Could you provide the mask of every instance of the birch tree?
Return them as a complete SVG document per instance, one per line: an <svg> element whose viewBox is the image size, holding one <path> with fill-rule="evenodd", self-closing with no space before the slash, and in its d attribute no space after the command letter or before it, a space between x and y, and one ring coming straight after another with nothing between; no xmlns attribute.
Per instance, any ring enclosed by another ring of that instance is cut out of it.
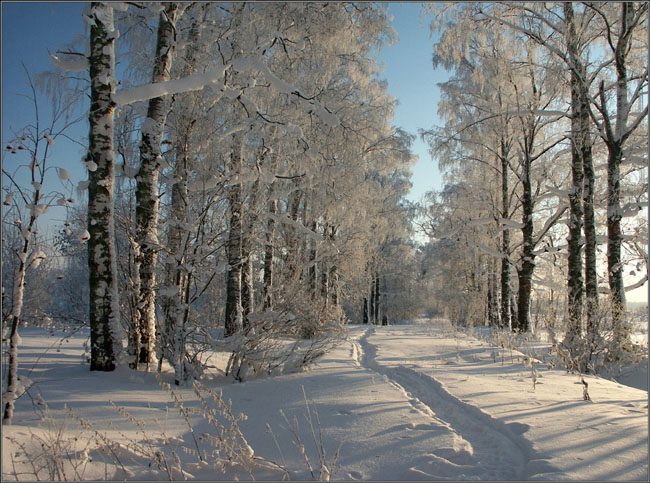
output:
<svg viewBox="0 0 650 483"><path fill-rule="evenodd" d="M110 371L114 370L121 354L121 328L119 318L119 299L117 281L117 265L115 249L114 207L113 202L114 176L113 123L115 103L110 96L116 88L114 43L116 36L113 18L113 7L109 4L93 1L88 12L90 24L90 41L89 70L91 89L89 148L85 160L89 175L88 198L88 257L90 285L91 370Z"/></svg>
<svg viewBox="0 0 650 483"><path fill-rule="evenodd" d="M647 63L631 62L639 49L647 53L647 39L638 37L636 32L647 30L648 5L624 2L616 5L586 3L587 7L598 14L598 21L602 26L605 43L614 62L615 74L614 103L608 101L605 79L601 79L597 95L591 100L600 116L595 116L592 109L592 117L607 148L607 269L616 346L620 347L629 342L625 327L625 292L623 276L624 268L621 251L623 236L621 223L623 210L621 204L621 166L625 156L627 141L642 125L648 114L647 103L639 112L633 112L634 106L640 105L643 93L647 88ZM618 9L619 13L615 13L614 9Z"/></svg>
<svg viewBox="0 0 650 483"><path fill-rule="evenodd" d="M156 283L155 272L158 249L158 207L159 203L158 186L158 178L162 153L162 141L168 109L166 96L158 96L149 100L146 118L141 129L142 141L140 147L140 167L137 175L136 204L136 235L138 244L136 256L139 272L137 314L134 322L135 334L135 368L140 362L149 365L154 359L155 353L153 349L156 335L155 298L154 288ZM160 14L152 78L153 84L169 80L175 47L176 21L179 14L179 5L172 2L164 3L164 8Z"/></svg>
<svg viewBox="0 0 650 483"><path fill-rule="evenodd" d="M23 379L18 375L20 335L19 328L30 317L46 318L48 314L36 313L29 299L47 299L46 295L38 290L32 294L26 293L26 282L36 278L38 269L49 256L47 242L39 232L38 219L51 210L63 210L74 202L71 191L70 174L67 170L51 166L52 152L57 139L67 136L66 131L81 119L72 116L77 100L68 98L62 91L68 86L60 85L54 91L51 109L45 111L50 117L45 121L44 110L37 100L37 91L30 74L26 71L29 94L25 96L30 100L34 111L34 121L18 131L14 131L15 137L8 142L3 153L2 173L3 187L2 221L3 243L3 274L2 301L3 315L2 326L3 340L8 339L9 343L6 373L6 384L3 388L3 424L11 424L15 400L22 395L29 384L27 378ZM67 194L52 188L55 171L62 184L70 190ZM83 241L87 240L85 229L71 235Z"/></svg>

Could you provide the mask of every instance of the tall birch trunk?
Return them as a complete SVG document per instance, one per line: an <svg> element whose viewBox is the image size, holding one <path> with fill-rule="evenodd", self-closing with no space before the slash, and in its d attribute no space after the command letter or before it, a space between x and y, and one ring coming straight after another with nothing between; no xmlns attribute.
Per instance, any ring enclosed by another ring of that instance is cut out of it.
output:
<svg viewBox="0 0 650 483"><path fill-rule="evenodd" d="M610 288L615 345L620 348L629 342L629 331L626 327L625 313L626 307L621 249L623 235L621 225L622 216L620 202L620 168L623 158L625 141L640 124L628 127L631 103L628 99L628 86L627 57L633 32L639 24L642 15L647 15L648 5L642 5L635 11L633 3L622 2L621 9L618 40L614 49L614 57L617 77L616 90L616 116L614 126L612 126L611 117L608 113L603 81L600 86L600 97L602 108L605 140L608 150L607 175L607 251L608 282ZM646 117L648 108L646 103L645 110Z"/></svg>
<svg viewBox="0 0 650 483"><path fill-rule="evenodd" d="M136 201L136 237L139 247L137 255L139 270L139 291L135 327L137 340L135 366L140 362L149 365L155 358L154 345L156 334L155 299L155 271L158 249L158 215L159 207L158 184L160 161L162 157L162 149L161 144L168 111L167 96L150 98L146 119L141 130L142 138L140 149L140 168L137 176ZM165 3L159 19L156 50L152 80L153 84L169 80L175 43L175 27L178 11L178 3Z"/></svg>
<svg viewBox="0 0 650 483"><path fill-rule="evenodd" d="M575 345L575 341L581 337L584 300L584 283L582 265L582 234L584 213L583 209L584 159L584 121L582 109L582 102L581 75L584 71L579 68L582 64L579 56L577 35L573 21L573 5L569 2L564 2L564 8L565 18L567 27L565 36L570 60L573 64L570 75L571 101L571 157L572 187L569 198L570 217L568 243L568 315L569 321L565 343L570 349Z"/></svg>
<svg viewBox="0 0 650 483"><path fill-rule="evenodd" d="M534 229L533 218L534 202L533 204L531 177L531 165L530 156L526 153L524 159L524 172L522 178L523 191L522 196L522 221L523 225L522 230L522 242L523 242L521 267L517 270L519 287L518 291L517 314L517 330L521 332L527 332L530 328L530 302L532 290L532 278L535 266L534 244L533 233Z"/></svg>
<svg viewBox="0 0 650 483"><path fill-rule="evenodd" d="M241 331L243 326L241 279L242 265L242 187L240 179L243 165L244 133L240 131L232 135L232 146L230 172L233 180L228 190L230 205L230 226L227 251L228 266L226 280L225 329L225 336L231 336Z"/></svg>
<svg viewBox="0 0 650 483"><path fill-rule="evenodd" d="M7 373L7 388L6 392L3 396L5 403L3 418L3 424L10 424L13 416L14 402L17 397L18 383L18 348L20 339L18 330L22 313L28 256L31 245L31 234L37 217L32 214L24 236L25 240L19 258L19 268L17 273L15 274L12 295L12 303L11 326L9 337L9 345ZM40 198L40 190L36 189L34 193L33 201L33 205L36 206Z"/></svg>
<svg viewBox="0 0 650 483"><path fill-rule="evenodd" d="M510 281L510 265L508 260L505 256L501 262L501 328L511 328L511 309L510 302L511 298ZM507 158L509 151L508 147L502 138L501 143L500 163L501 167L502 218L509 219L509 201L508 167ZM502 243L501 250L504 255L510 254L510 233L508 229L504 229L502 235Z"/></svg>
<svg viewBox="0 0 650 483"><path fill-rule="evenodd" d="M86 162L89 167L88 210L88 264L89 268L91 363L90 370L113 371L121 351L121 338L115 242L113 189L114 191L114 178L113 124L115 104L110 97L116 84L114 46L115 34L112 7L108 3L93 2L91 6L90 47L89 66L91 85L91 94L89 146Z"/></svg>

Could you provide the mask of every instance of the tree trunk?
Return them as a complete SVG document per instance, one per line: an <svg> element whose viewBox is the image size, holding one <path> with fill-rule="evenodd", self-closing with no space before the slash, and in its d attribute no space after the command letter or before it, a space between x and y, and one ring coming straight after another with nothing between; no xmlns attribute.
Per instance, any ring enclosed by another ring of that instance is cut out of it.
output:
<svg viewBox="0 0 650 483"><path fill-rule="evenodd" d="M9 361L7 369L7 388L6 393L3 393L3 399L5 402L2 425L11 424L14 408L14 404L17 397L18 383L18 352L19 340L18 329L20 317L16 315L15 306L14 311L9 338L9 351L8 355ZM24 271L23 273L23 282L24 280Z"/></svg>
<svg viewBox="0 0 650 483"><path fill-rule="evenodd" d="M368 299L368 311L369 319L370 323L375 324L376 322L376 318L375 295L375 280L373 276L370 285L370 291Z"/></svg>
<svg viewBox="0 0 650 483"><path fill-rule="evenodd" d="M255 311L254 302L254 289L253 270L252 247L252 234L258 218L256 213L257 207L257 193L259 189L259 179L257 179L252 187L249 200L245 226L242 233L242 258L243 262L241 275L242 279L241 283L242 295L242 312L244 333L249 331L249 327L248 315Z"/></svg>
<svg viewBox="0 0 650 483"><path fill-rule="evenodd" d="M254 310L254 296L252 255L250 249L248 237L244 234L242 246L242 253L241 288L242 322L244 333L248 333L250 326L248 317Z"/></svg>
<svg viewBox="0 0 650 483"><path fill-rule="evenodd" d="M264 311L271 310L273 309L273 298L272 294L273 290L273 274L274 252L274 230L275 222L272 218L268 220L265 242L264 268L263 283ZM277 201L273 199L269 201L268 209L270 214L277 214ZM270 196L272 196L272 186L269 190Z"/></svg>
<svg viewBox="0 0 650 483"><path fill-rule="evenodd" d="M582 147L582 136L585 134L580 132L583 126L580 109L581 101L580 77L577 68L571 69L570 79L571 95L571 153L572 189L569 195L570 220L569 225L568 246L568 327L565 342L568 347L573 347L575 340L581 337L583 306L584 302L583 293L584 286L581 254L582 244L581 238L583 225L583 208L582 204L583 196L584 169ZM571 2L565 2L564 7L567 30L566 36L567 46L571 60L579 59L575 28L573 24L573 8Z"/></svg>
<svg viewBox="0 0 650 483"><path fill-rule="evenodd" d="M504 257L501 262L501 328L510 328L511 324L510 289L510 268L509 261ZM509 211L508 202L509 196L508 173L508 167L507 158L509 149L503 139L501 142L501 156L500 154L501 170L502 206L502 216L505 220L509 218ZM501 250L504 255L508 255L510 251L510 234L508 229L504 229L502 235L502 245Z"/></svg>
<svg viewBox="0 0 650 483"><path fill-rule="evenodd" d="M621 255L622 236L621 225L620 186L620 167L623 151L617 146L610 146L608 155L607 226L607 258L608 280L610 291L615 344L622 344L628 336L624 332L626 304L623 275L623 265Z"/></svg>
<svg viewBox="0 0 650 483"><path fill-rule="evenodd" d="M7 388L6 393L2 396L5 403L3 418L3 424L11 424L18 385L18 354L19 338L18 329L22 312L24 293L25 277L27 266L27 257L30 247L30 240L35 217L32 215L27 232L27 236L25 240L21 254L19 269L15 275L12 296L12 307L11 328L9 338L9 361L7 369ZM35 201L35 205L38 200L40 191L36 190Z"/></svg>
<svg viewBox="0 0 650 483"><path fill-rule="evenodd" d="M321 256L322 260L320 264L321 284L321 297L326 308L329 303L329 270L327 264L327 258ZM329 246L330 228L328 223L323 223L323 235L325 250L328 251Z"/></svg>
<svg viewBox="0 0 650 483"><path fill-rule="evenodd" d="M328 282L329 293L331 297L332 305L336 307L339 303L339 287L338 268L335 260L332 260L329 272L329 278ZM332 226L330 230L330 243L333 245L335 241L337 232L337 226Z"/></svg>
<svg viewBox="0 0 650 483"><path fill-rule="evenodd" d="M588 111L588 93L584 93L581 97L581 128L585 134L581 141L581 154L583 162L584 182L583 200L584 212L585 258L585 274L587 333L589 340L593 340L596 335L598 312L598 282L596 266L597 262L597 246L595 212L594 205L595 179L589 126L590 122Z"/></svg>
<svg viewBox="0 0 650 483"><path fill-rule="evenodd" d="M229 188L230 212L231 210L229 237L227 247L227 253L228 263L226 289L225 320L225 333L226 337L230 336L241 331L243 326L241 279L242 265L242 186L239 178L241 174L243 164L244 132L237 132L233 136L231 159L231 176L235 180Z"/></svg>
<svg viewBox="0 0 650 483"><path fill-rule="evenodd" d="M534 229L533 219L534 201L533 203L530 169L530 157L525 154L524 163L524 172L522 178L523 191L522 196L522 208L523 212L522 219L523 224L522 231L522 240L523 244L521 268L518 269L518 281L519 287L518 291L517 316L518 317L516 329L520 332L528 332L530 328L530 303L532 288L532 278L535 266L535 262L533 233Z"/></svg>
<svg viewBox="0 0 650 483"><path fill-rule="evenodd" d="M114 178L113 125L115 104L110 97L116 85L115 73L114 40L116 36L113 23L113 9L109 4L93 2L91 6L90 48L89 65L91 84L91 94L89 146L86 162L89 168L88 209L88 252L90 307L91 370L113 371L121 351L119 300L118 296L114 222L114 202L113 198Z"/></svg>
<svg viewBox="0 0 650 483"><path fill-rule="evenodd" d="M368 324L369 320L368 297L364 297L363 300L363 322L364 324Z"/></svg>
<svg viewBox="0 0 650 483"><path fill-rule="evenodd" d="M608 280L611 297L612 315L614 331L614 342L616 347L621 347L629 341L629 332L625 326L625 317L626 305L623 276L623 265L621 256L622 234L621 225L620 186L620 167L623 157L623 149L625 141L631 133L627 128L630 106L628 99L627 57L631 37L633 29L634 13L633 3L623 2L621 8L619 39L614 52L617 76L616 97L616 122L613 130L610 122L611 116L606 116L605 125L607 137L606 144L608 148L607 221L607 256ZM602 106L605 111L608 107L605 102L604 83L601 83L600 94Z"/></svg>
<svg viewBox="0 0 650 483"><path fill-rule="evenodd" d="M188 108L177 106L176 123L175 162L173 176L176 181L171 187L171 206L169 211L166 249L167 255L165 262L165 287L172 294L166 294L161 297L163 312L165 320L163 330L160 336L161 354L158 367L160 372L163 356L165 356L175 368L177 381L184 380L184 351L185 337L184 328L180 322L182 318L182 303L188 276L181 268L184 264L188 237L187 228L188 216L187 209L189 201L188 196L188 180L192 162L190 155L191 136L196 122ZM202 21L197 17L192 23L185 55L185 65L183 69L183 77L192 74L196 69L196 55L201 29ZM194 94L188 94L184 99L191 99ZM201 8L205 9L206 3Z"/></svg>
<svg viewBox="0 0 650 483"><path fill-rule="evenodd" d="M135 325L135 329L139 335L139 345L136 349L135 367L140 362L148 365L154 361L154 348L156 324L155 313L155 268L158 250L158 218L159 202L158 189L159 163L162 157L162 142L168 109L166 96L150 99L146 119L141 129L142 137L140 148L140 168L137 176L136 203L136 237L139 247L137 255L139 268L139 292ZM169 80L175 41L175 26L178 10L178 3L165 3L165 8L160 14L152 82L157 83Z"/></svg>
<svg viewBox="0 0 650 483"><path fill-rule="evenodd" d="M489 308L489 323L491 327L500 327L499 307L498 294L497 268L496 263L494 263L489 278L488 300Z"/></svg>
<svg viewBox="0 0 650 483"><path fill-rule="evenodd" d="M379 275L376 273L374 282L375 286L374 291L374 300L373 307L374 305L373 323L378 325L380 314L380 282Z"/></svg>
<svg viewBox="0 0 650 483"><path fill-rule="evenodd" d="M317 296L317 266L316 262L317 248L317 243L315 239L311 239L310 242L311 245L309 253L309 258L308 281L310 292L311 301L315 301ZM314 220L311 224L311 230L315 233L317 233L318 227L318 223Z"/></svg>
<svg viewBox="0 0 650 483"><path fill-rule="evenodd" d="M301 257L300 250L300 242L297 231L293 226L289 230L287 258L288 258L287 268L289 281L293 283L298 281L301 277L301 273L299 259ZM299 214L302 196L302 191L298 189L298 181L294 179L295 189L289 196L287 206L291 220L298 221Z"/></svg>

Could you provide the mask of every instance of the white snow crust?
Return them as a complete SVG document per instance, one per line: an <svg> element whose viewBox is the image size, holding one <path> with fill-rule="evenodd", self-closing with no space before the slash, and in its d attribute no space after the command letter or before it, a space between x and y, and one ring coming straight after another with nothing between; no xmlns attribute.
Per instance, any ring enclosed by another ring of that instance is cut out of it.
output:
<svg viewBox="0 0 650 483"><path fill-rule="evenodd" d="M648 392L610 380L585 375L592 401L583 401L583 387L577 376L545 365L544 346L530 342L520 351L503 349L468 332L453 332L443 320L420 319L407 324L384 327L350 325L348 339L308 371L234 383L218 373L203 380L204 385L223 391L224 399L232 401L233 412L248 416L238 424L247 440L245 451L284 464L292 481L312 479L298 445L279 413L283 410L289 422L296 420L305 455L310 459L315 474L335 480L451 480L591 480L648 481ZM120 445L115 447L124 468L104 464L105 453L91 445L83 479L113 477L131 480L166 479L153 463L128 445L126 438L144 442L140 429L110 406L109 399L145 424L148 441L164 452L164 439L177 449L186 478L206 481L251 479L236 463L222 472L208 460L201 463L192 453L193 442L186 424L166 392L159 387L154 374L120 367L111 373L90 372L83 358L86 333L72 336L55 351L57 336L44 329L26 328L22 330L21 371L32 369L34 400L47 402L54 423L81 448L87 433L67 419L65 405ZM36 451L29 434L45 435L49 424L36 418L31 398L17 399L13 425L3 427L3 480L11 479L11 452L17 450L17 441ZM317 412L327 458L321 463L309 428L305 394L313 414ZM201 448L211 447L202 435L211 433L211 426L197 414L189 414L191 425ZM252 470L256 480L281 480L284 474L270 465L259 465ZM202 407L189 386L174 388L188 409ZM223 367L228 353L215 353L211 360L216 366ZM161 378L173 385L173 370L165 364ZM337 466L332 465L332 457L341 448ZM535 385L531 373L531 359L535 361Z"/></svg>

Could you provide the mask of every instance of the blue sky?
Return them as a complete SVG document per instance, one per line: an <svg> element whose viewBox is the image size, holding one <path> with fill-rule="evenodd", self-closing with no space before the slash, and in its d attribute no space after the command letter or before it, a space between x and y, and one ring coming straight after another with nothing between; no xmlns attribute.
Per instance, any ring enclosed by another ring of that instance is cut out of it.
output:
<svg viewBox="0 0 650 483"><path fill-rule="evenodd" d="M391 46L385 48L378 54L377 59L384 64L383 78L388 79L388 90L399 102L395 115L394 124L417 136L413 146L414 153L419 156L419 161L413 170L412 182L413 186L409 199L418 202L425 192L433 189L441 190L442 182L436 163L429 155L427 145L419 138L418 131L421 128L427 129L438 123L437 110L439 95L437 84L447 79L449 74L443 69L432 70L432 57L434 40L430 34L431 14L421 13L421 3L409 2L391 2L388 6L389 13L394 16L393 27L397 32L399 40Z"/></svg>
<svg viewBox="0 0 650 483"><path fill-rule="evenodd" d="M51 67L48 49L53 53L59 48L70 42L78 35L84 32L84 24L80 14L83 3L75 2L2 2L2 126L3 140L5 142L9 127L19 128L33 120L33 110L28 102L15 94L27 92L26 76L21 61L32 76Z"/></svg>
<svg viewBox="0 0 650 483"><path fill-rule="evenodd" d="M27 92L26 78L21 61L32 75L51 68L48 49L53 53L83 32L85 27L80 14L83 2L2 2L2 134L4 143L11 138L11 128L18 129L33 120L33 107L26 99L14 94ZM399 37L399 41L381 51L377 58L385 67L382 77L388 80L389 92L397 98L399 102L393 124L417 136L418 128L429 128L437 121L436 110L438 95L436 84L447 76L441 69L434 73L431 62L433 40L429 34L429 21L427 17L420 21L421 3L407 2L390 2L387 7L394 18L393 25ZM423 142L417 137L412 149L420 159L413 171L413 188L409 198L416 201L428 190L441 188L437 164L432 161ZM82 154L78 146L61 146L53 151L53 163L73 171L82 170L80 161ZM80 138L85 135L86 126L82 124L72 132L74 137ZM4 157L10 163L11 158Z"/></svg>

